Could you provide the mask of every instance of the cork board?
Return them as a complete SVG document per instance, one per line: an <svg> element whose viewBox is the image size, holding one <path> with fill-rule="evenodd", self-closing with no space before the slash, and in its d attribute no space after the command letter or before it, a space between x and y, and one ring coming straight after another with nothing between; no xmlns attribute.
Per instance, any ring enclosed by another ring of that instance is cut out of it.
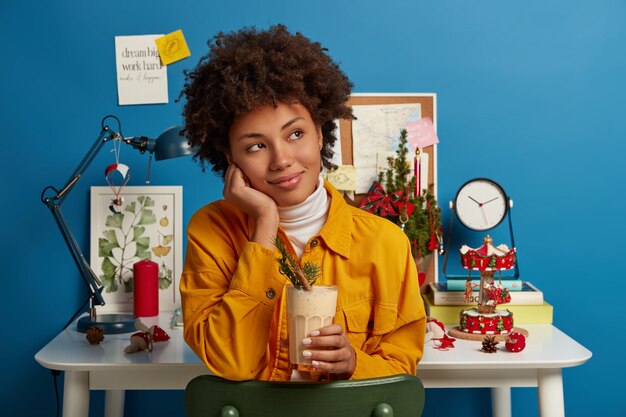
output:
<svg viewBox="0 0 626 417"><path fill-rule="evenodd" d="M373 94L363 93L361 94L353 94L348 101L348 106L359 105L410 104L420 104L421 107L422 117L430 117L435 127L437 126L436 113L436 95L431 93L423 93L389 94L379 93ZM341 120L339 124L340 128L340 137L342 157L342 163L345 165L353 165L353 153L352 120ZM428 189L436 196L437 167L436 148L436 144L422 149L422 152L429 154L429 160L432 161L429 166L429 180ZM357 205L365 194L356 194L354 202L349 201L352 205Z"/></svg>
<svg viewBox="0 0 626 417"><path fill-rule="evenodd" d="M421 117L430 117L436 130L437 125L436 110L436 95L432 93L358 93L351 96L348 102L349 106L360 105L358 106L373 105L406 104L419 104L421 109ZM342 160L343 165L353 165L353 151L352 120L341 120L339 125ZM428 177L428 190L437 197L437 144L423 148L421 151L429 155ZM418 269L426 272L426 281L422 287L423 289L427 288L429 283L438 281L438 257L429 255L428 266L425 261ZM365 194L356 194L354 201L348 198L345 200L350 204L357 206Z"/></svg>

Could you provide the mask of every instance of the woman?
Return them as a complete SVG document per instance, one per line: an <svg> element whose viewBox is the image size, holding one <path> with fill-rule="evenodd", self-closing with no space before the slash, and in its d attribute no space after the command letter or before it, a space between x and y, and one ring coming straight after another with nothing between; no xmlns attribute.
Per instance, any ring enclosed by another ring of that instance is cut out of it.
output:
<svg viewBox="0 0 626 417"><path fill-rule="evenodd" d="M184 90L186 134L203 166L207 163L224 178L223 198L200 209L191 219L188 228L188 245L181 285L185 340L215 374L230 379L289 380L293 377L341 379L364 378L402 373L413 373L422 353L426 320L408 240L402 231L390 222L348 205L337 191L319 176L323 165L330 169L336 119L353 117L346 104L352 84L320 46L300 34L290 34L282 24L263 31L247 29L228 34L219 33L209 44L211 50L188 75ZM339 286L337 310L333 324L315 331L301 342L309 348L305 353L312 361L313 371L304 375L292 372L288 356L284 291L287 279L278 271L274 241L278 235L298 260L322 265L322 275L317 284Z"/></svg>

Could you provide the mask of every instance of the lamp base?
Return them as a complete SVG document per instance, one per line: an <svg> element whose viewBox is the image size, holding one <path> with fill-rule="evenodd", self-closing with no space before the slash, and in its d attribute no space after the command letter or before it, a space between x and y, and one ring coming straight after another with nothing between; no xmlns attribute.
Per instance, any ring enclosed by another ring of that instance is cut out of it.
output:
<svg viewBox="0 0 626 417"><path fill-rule="evenodd" d="M99 314L94 321L89 315L79 319L77 323L77 332L86 333L90 327L95 326L101 328L104 334L113 334L128 333L137 331L135 324L137 320L132 313L114 313L110 314Z"/></svg>

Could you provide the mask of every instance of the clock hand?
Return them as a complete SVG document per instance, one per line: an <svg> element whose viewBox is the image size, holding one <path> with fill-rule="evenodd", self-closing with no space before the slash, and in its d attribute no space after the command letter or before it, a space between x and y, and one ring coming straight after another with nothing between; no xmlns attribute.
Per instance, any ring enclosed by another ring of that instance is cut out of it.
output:
<svg viewBox="0 0 626 417"><path fill-rule="evenodd" d="M484 204L486 204L493 201L498 199L500 197L498 196L496 197L495 197L483 203Z"/></svg>
<svg viewBox="0 0 626 417"><path fill-rule="evenodd" d="M486 227L488 224L486 216L485 211L482 204L481 203L480 207L482 215L485 225Z"/></svg>
<svg viewBox="0 0 626 417"><path fill-rule="evenodd" d="M470 196L467 197L470 199L480 206L482 206L482 203L479 202Z"/></svg>

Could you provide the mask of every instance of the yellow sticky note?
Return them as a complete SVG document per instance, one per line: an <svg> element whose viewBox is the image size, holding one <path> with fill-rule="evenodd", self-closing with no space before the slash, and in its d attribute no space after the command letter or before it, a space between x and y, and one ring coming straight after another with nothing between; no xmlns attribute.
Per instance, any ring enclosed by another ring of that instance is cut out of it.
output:
<svg viewBox="0 0 626 417"><path fill-rule="evenodd" d="M163 65L167 65L190 56L191 54L184 37L181 29L155 39L156 46L159 53Z"/></svg>
<svg viewBox="0 0 626 417"><path fill-rule="evenodd" d="M328 173L328 180L337 190L344 191L354 191L356 188L356 168L351 165L342 165L335 170Z"/></svg>

